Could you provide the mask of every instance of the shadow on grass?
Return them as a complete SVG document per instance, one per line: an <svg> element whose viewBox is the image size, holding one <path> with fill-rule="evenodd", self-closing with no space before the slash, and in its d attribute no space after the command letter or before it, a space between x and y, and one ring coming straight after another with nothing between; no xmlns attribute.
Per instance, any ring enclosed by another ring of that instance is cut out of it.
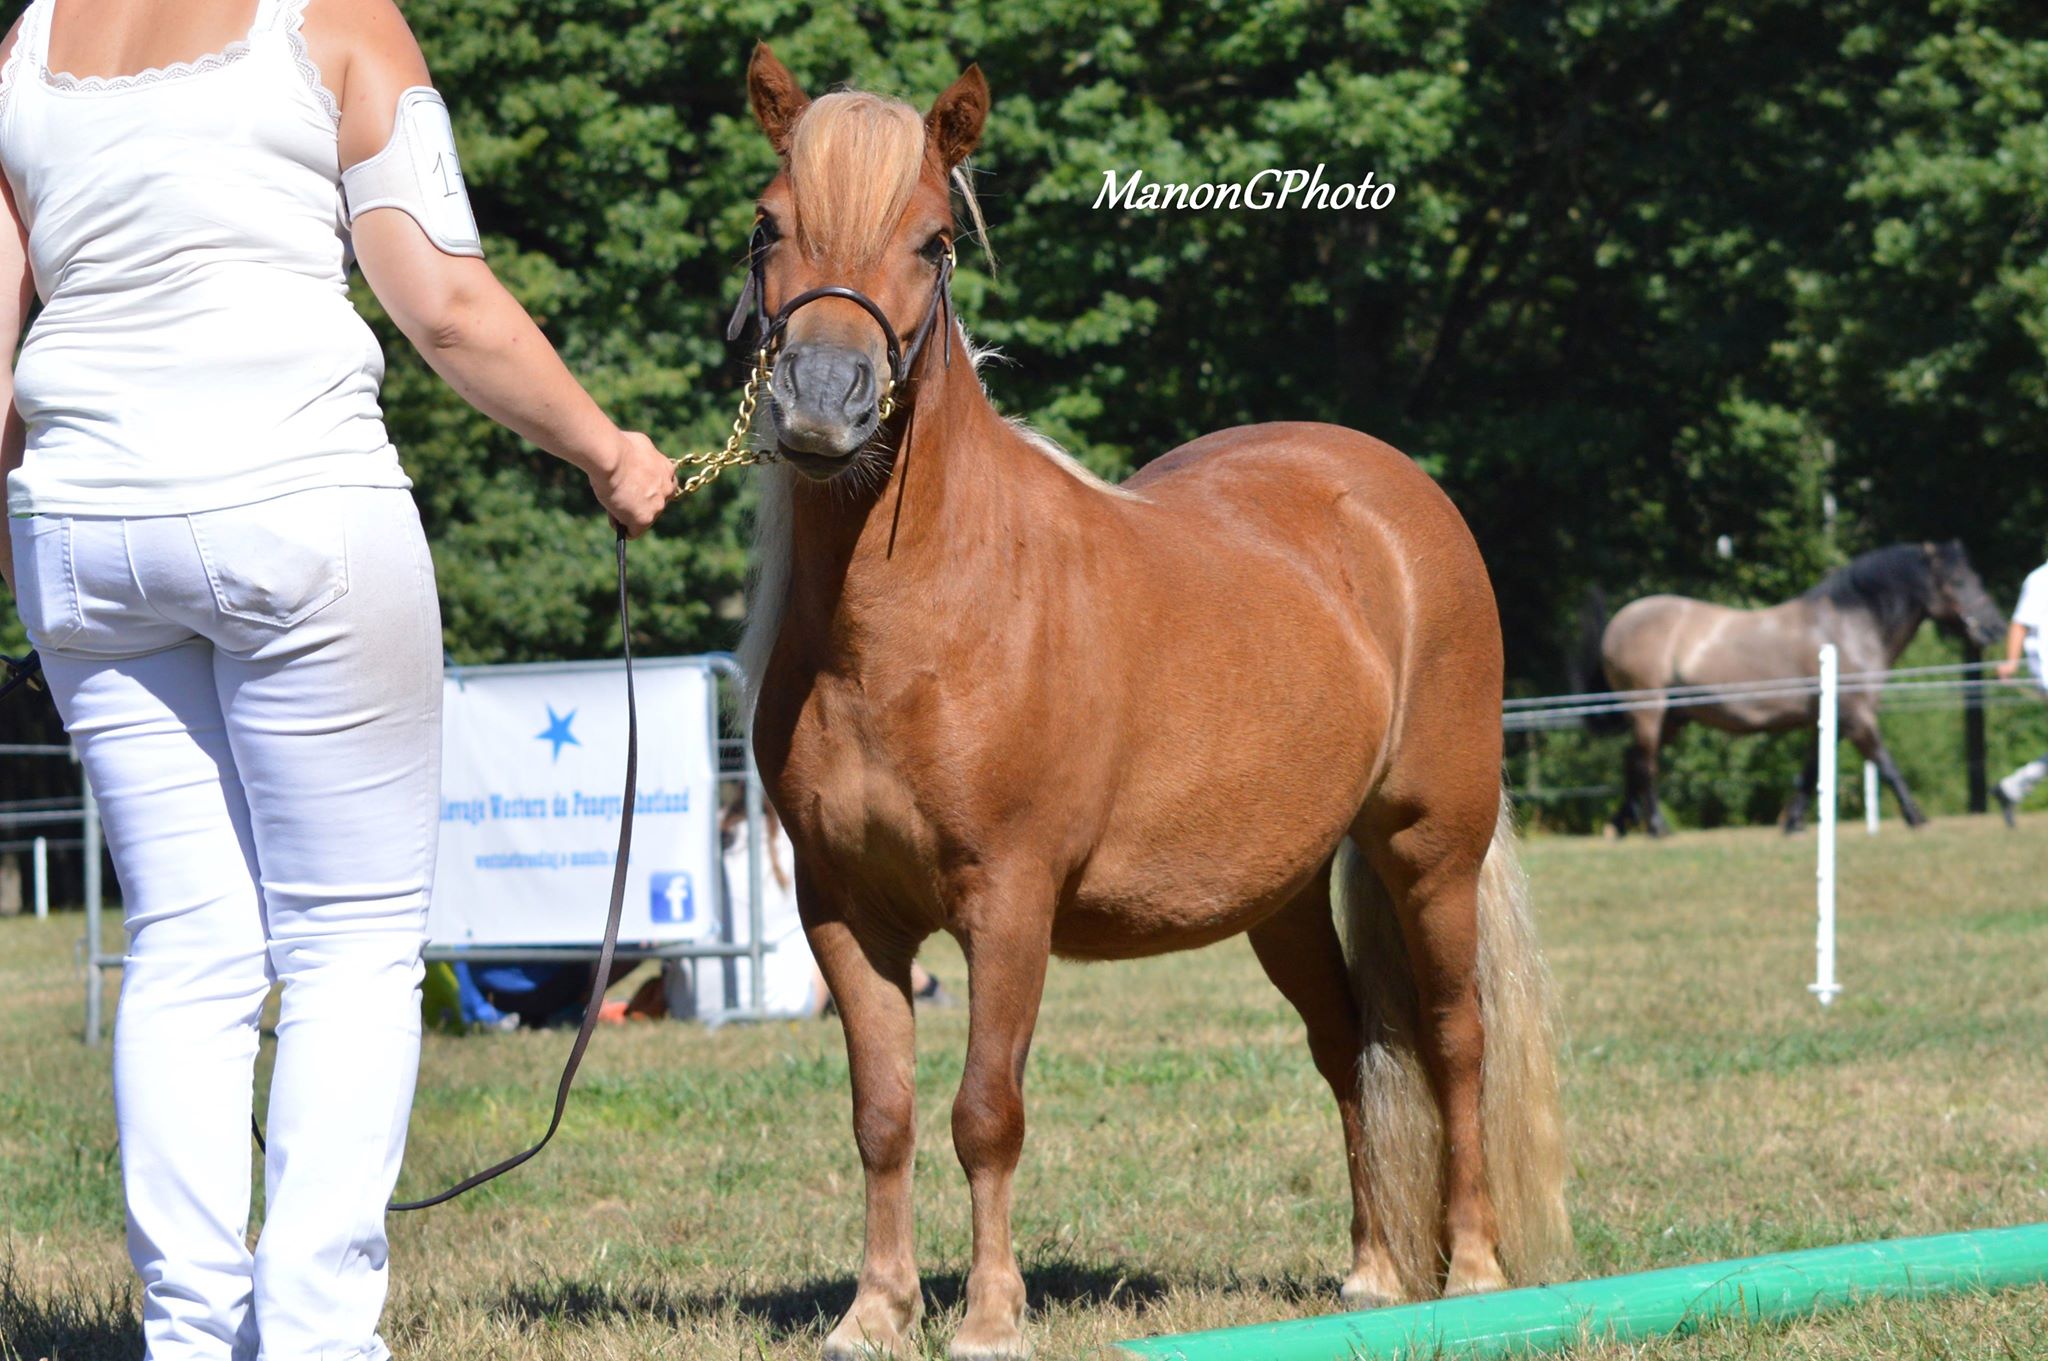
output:
<svg viewBox="0 0 2048 1361"><path fill-rule="evenodd" d="M0 1258L0 1360L15 1361L130 1361L141 1353L142 1343L138 1309L132 1285L107 1282L96 1287L70 1282L38 1288L23 1279L12 1254Z"/></svg>
<svg viewBox="0 0 2048 1361"><path fill-rule="evenodd" d="M772 1289L750 1291L676 1292L657 1286L626 1286L567 1280L510 1287L495 1306L499 1314L522 1323L604 1324L608 1322L651 1321L673 1327L735 1314L777 1339L829 1329L851 1303L855 1293L855 1277L815 1277ZM1115 1302L1132 1306L1141 1314L1170 1289L1167 1281L1150 1273L1071 1263L1056 1263L1023 1270L1029 1307L1036 1313L1050 1306L1102 1307ZM941 1316L965 1303L965 1273L950 1272L923 1275L922 1283L928 1314Z"/></svg>

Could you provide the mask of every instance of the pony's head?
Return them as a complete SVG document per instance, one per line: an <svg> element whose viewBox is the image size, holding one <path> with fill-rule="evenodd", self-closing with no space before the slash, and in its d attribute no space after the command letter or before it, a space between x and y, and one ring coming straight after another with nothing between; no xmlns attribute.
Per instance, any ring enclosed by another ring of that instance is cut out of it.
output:
<svg viewBox="0 0 2048 1361"><path fill-rule="evenodd" d="M800 473L825 480L850 468L905 396L900 390L931 364L950 362L954 345L947 296L955 231L949 183L980 138L989 107L988 85L977 67L970 66L922 116L906 103L864 92L842 91L811 99L765 44L756 48L747 73L755 117L781 159L780 170L761 196L751 264L759 314L778 342L769 385L768 419L780 452Z"/></svg>
<svg viewBox="0 0 2048 1361"><path fill-rule="evenodd" d="M1986 590L1959 539L1938 543L1929 542L1922 545L1930 571L1928 614L1940 628L1966 638L1974 648L1990 647L2005 635L2007 624L2002 612Z"/></svg>

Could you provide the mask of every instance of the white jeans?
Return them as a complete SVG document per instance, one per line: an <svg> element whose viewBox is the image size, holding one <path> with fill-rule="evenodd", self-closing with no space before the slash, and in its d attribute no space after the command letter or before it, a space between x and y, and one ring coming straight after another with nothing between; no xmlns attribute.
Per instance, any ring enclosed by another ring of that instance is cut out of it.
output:
<svg viewBox="0 0 2048 1361"><path fill-rule="evenodd" d="M2023 765L1998 782L2000 788L2008 798L2017 803L2025 799L2032 789L2048 777L2048 755L2044 755ZM2041 653L2030 651L2028 659L2037 686L2048 698L2048 664Z"/></svg>
<svg viewBox="0 0 2048 1361"><path fill-rule="evenodd" d="M402 490L337 487L196 515L141 518L36 517L12 522L20 610L97 798L122 888L129 942L112 1055L131 1256L143 1284L149 1361L328 1361L389 1356L375 1330L387 1290L384 1205L397 1179L417 1068L425 913L437 831L441 643L431 561L411 498ZM254 1253L247 1248L252 1155L249 1131L259 1015L272 982L284 983L268 1112L265 1221Z"/></svg>

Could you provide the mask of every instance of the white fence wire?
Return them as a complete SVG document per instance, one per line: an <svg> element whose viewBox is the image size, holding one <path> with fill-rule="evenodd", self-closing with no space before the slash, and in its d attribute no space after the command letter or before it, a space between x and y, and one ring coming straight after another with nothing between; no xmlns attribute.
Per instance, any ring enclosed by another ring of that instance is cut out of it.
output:
<svg viewBox="0 0 2048 1361"><path fill-rule="evenodd" d="M1509 732L1572 728L1592 717L1723 705L1762 700L1813 699L1817 713L1821 684L1818 674L1722 684L1687 684L1653 688L1509 699L1503 703L1503 727ZM1880 693L1886 709L1940 708L1972 695L1986 703L2016 703L2034 698L2033 687L2021 681L2002 681L1986 675L1996 663L1972 662L1842 674L1837 692L1842 695Z"/></svg>

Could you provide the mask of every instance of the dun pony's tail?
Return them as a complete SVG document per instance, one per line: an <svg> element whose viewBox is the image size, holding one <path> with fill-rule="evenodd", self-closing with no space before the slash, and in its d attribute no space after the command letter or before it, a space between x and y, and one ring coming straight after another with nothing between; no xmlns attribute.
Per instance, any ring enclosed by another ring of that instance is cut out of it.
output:
<svg viewBox="0 0 2048 1361"><path fill-rule="evenodd" d="M1570 690L1578 694L1598 692L1609 688L1603 656L1604 635L1610 619L1605 591L1597 586L1590 588L1582 600L1578 611L1580 634L1570 668ZM1622 713L1596 713L1583 716L1582 721L1589 731L1603 735L1624 732L1629 727L1627 715Z"/></svg>
<svg viewBox="0 0 2048 1361"><path fill-rule="evenodd" d="M1567 1168L1558 1091L1558 1030L1551 979L1537 948L1528 885L1518 860L1506 797L1482 872L1479 893L1479 983L1486 1036L1482 1083L1482 1136L1489 1186L1498 1219L1502 1267L1513 1285L1555 1279L1567 1268L1574 1250L1562 1192ZM1442 1289L1445 1261L1441 1237L1441 1124L1418 1050L1418 999L1408 955L1389 895L1348 838L1339 853L1337 875L1340 927L1366 1034L1362 1063L1365 1146L1372 1211L1385 1230L1405 1291L1413 1298L1431 1298Z"/></svg>

